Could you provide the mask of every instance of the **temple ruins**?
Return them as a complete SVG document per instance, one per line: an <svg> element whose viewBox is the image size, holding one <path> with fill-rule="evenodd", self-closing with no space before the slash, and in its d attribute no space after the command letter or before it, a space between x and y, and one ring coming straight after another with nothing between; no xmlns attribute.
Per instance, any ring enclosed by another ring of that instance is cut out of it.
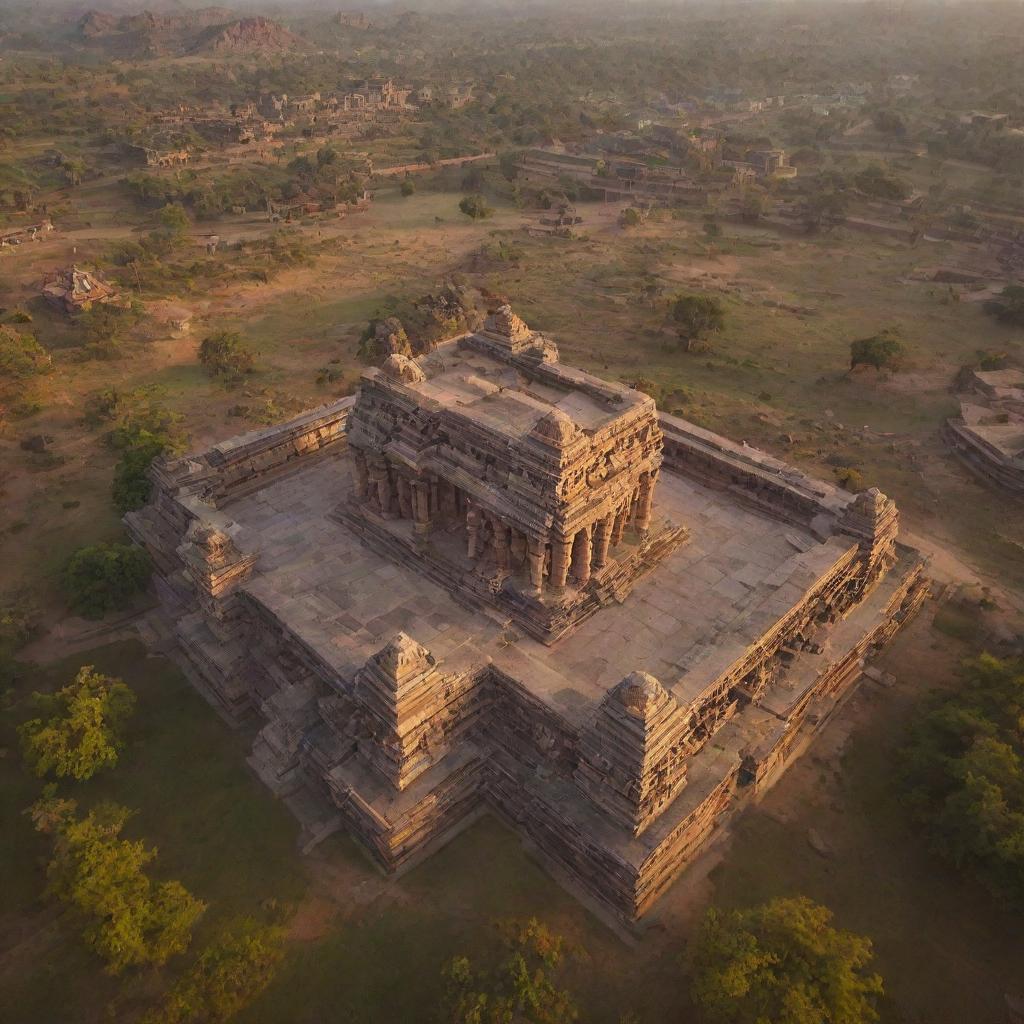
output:
<svg viewBox="0 0 1024 1024"><path fill-rule="evenodd" d="M386 871L403 868L434 849L475 816L490 811L512 825L565 884L625 922L643 915L732 810L770 786L857 683L865 661L916 611L928 591L921 558L899 541L895 503L875 489L854 495L813 479L765 454L658 411L650 396L561 363L556 345L503 306L492 311L481 328L416 359L396 352L363 374L358 394L193 455L155 464L151 502L126 520L155 563L161 599L197 687L229 719L258 714L263 723L249 761L262 779L297 811L310 842L338 827L352 832Z"/></svg>

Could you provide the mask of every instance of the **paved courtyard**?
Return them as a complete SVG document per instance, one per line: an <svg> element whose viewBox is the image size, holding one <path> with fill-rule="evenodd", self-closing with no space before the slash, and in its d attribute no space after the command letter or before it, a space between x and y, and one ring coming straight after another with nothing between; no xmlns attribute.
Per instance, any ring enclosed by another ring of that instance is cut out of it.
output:
<svg viewBox="0 0 1024 1024"><path fill-rule="evenodd" d="M350 493L350 460L343 456L324 460L227 506L223 512L234 520L231 530L241 550L258 552L257 573L243 586L334 670L348 677L401 629L425 645L448 671L492 662L573 722L583 722L607 690L637 668L653 674L687 706L803 597L807 590L849 550L854 540L836 537L820 542L808 532L747 510L723 494L663 470L657 493L656 511L690 530L690 540L673 553L620 604L606 607L550 648L505 625L500 613L468 610L432 581L371 551L346 527L328 516Z"/></svg>

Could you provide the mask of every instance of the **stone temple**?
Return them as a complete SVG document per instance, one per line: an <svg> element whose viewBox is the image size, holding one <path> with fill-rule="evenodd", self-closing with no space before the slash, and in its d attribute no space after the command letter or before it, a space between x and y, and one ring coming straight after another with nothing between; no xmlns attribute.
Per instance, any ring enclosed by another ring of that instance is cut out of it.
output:
<svg viewBox="0 0 1024 1024"><path fill-rule="evenodd" d="M763 792L857 683L866 659L917 609L928 591L919 555L898 542L895 503L873 488L855 496L810 478L763 453L657 411L651 397L560 363L555 345L501 306L480 329L415 360L396 354L363 375L358 395L153 468L153 500L126 521L157 567L161 598L197 686L228 717L262 716L250 764L305 822L311 841L339 826L352 832L387 871L404 867L431 851L480 813L491 812L511 824L562 881L626 922L644 913L735 807Z"/></svg>

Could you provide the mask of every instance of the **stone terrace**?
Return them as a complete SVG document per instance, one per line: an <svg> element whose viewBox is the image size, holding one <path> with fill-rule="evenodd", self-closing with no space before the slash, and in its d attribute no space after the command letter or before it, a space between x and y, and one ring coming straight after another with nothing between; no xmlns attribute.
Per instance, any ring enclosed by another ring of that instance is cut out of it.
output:
<svg viewBox="0 0 1024 1024"><path fill-rule="evenodd" d="M620 605L607 606L552 649L510 628L497 612L463 606L437 584L374 553L329 514L350 492L350 457L328 458L298 475L227 504L222 513L235 522L227 528L241 551L257 553L256 574L242 587L333 671L348 679L400 629L425 645L448 672L493 664L577 726L584 724L609 688L635 669L655 675L686 708L784 615L803 600L808 589L857 546L850 538L833 537L821 542L802 529L744 509L727 495L671 473L663 475L657 503L661 511L692 528L690 543L675 552Z"/></svg>

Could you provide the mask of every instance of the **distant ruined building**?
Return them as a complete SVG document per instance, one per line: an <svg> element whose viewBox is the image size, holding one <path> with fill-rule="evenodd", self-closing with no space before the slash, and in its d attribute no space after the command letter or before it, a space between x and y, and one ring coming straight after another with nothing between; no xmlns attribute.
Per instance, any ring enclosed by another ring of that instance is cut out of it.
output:
<svg viewBox="0 0 1024 1024"><path fill-rule="evenodd" d="M225 441L202 453L155 464L152 502L125 519L157 566L160 596L197 686L229 718L262 717L250 762L263 780L301 815L309 843L339 827L354 833L387 871L413 863L475 815L492 811L527 838L560 879L626 922L645 913L728 814L771 784L857 684L865 661L914 613L928 593L921 558L899 541L895 503L875 489L853 496L760 452L658 411L650 396L561 363L555 344L502 305L481 327L416 359L396 349L363 375L358 395L312 410L285 424Z"/></svg>

